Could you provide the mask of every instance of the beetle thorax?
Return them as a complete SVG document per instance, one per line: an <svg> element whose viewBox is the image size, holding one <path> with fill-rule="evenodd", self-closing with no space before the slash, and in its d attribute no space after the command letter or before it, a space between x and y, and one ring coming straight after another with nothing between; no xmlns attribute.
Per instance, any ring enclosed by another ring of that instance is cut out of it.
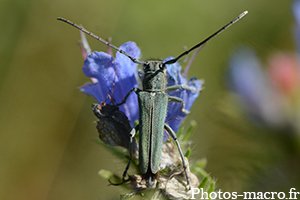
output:
<svg viewBox="0 0 300 200"><path fill-rule="evenodd" d="M143 86L143 90L148 91L163 91L165 88L165 73L166 69L162 62L163 61L147 61L143 66L144 73Z"/></svg>

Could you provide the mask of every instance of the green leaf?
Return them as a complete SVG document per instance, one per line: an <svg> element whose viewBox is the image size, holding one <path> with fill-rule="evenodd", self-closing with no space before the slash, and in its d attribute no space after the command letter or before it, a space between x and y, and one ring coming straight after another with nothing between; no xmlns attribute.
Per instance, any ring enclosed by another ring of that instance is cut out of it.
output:
<svg viewBox="0 0 300 200"><path fill-rule="evenodd" d="M197 160L194 165L196 167L204 169L206 167L207 163L207 159L206 158L202 158L198 160Z"/></svg>
<svg viewBox="0 0 300 200"><path fill-rule="evenodd" d="M204 157L203 159L201 159L197 161L192 165L191 166L191 172L196 174L197 176L201 176L201 178L206 177L210 176L209 175L204 169L205 165L206 167L207 161Z"/></svg>
<svg viewBox="0 0 300 200"><path fill-rule="evenodd" d="M190 123L190 125L188 129L184 135L184 138L183 136L182 141L188 141L193 133L194 133L195 129L197 126L197 125L196 121L192 120Z"/></svg>
<svg viewBox="0 0 300 200"><path fill-rule="evenodd" d="M191 148L188 148L184 156L189 159L189 157L191 153Z"/></svg>
<svg viewBox="0 0 300 200"><path fill-rule="evenodd" d="M103 178L107 180L111 179L114 175L113 173L107 170L101 169L98 174Z"/></svg>
<svg viewBox="0 0 300 200"><path fill-rule="evenodd" d="M176 134L178 139L181 141L181 139L180 139L184 132L184 122L182 122Z"/></svg>
<svg viewBox="0 0 300 200"><path fill-rule="evenodd" d="M205 189L208 179L208 177L205 177L202 181L198 188L202 188Z"/></svg>
<svg viewBox="0 0 300 200"><path fill-rule="evenodd" d="M209 194L214 191L215 183L213 180L208 191Z"/></svg>

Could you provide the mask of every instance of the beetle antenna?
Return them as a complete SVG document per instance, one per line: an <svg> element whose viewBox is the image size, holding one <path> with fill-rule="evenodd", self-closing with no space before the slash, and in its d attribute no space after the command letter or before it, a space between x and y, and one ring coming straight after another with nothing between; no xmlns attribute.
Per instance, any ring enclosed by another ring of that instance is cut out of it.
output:
<svg viewBox="0 0 300 200"><path fill-rule="evenodd" d="M165 64L172 64L178 61L183 56L188 54L195 49L200 47L207 43L208 41L216 36L225 30L238 21L245 16L248 12L249 11L245 11L242 13L236 18L217 31L201 42L190 49L184 52L177 57L164 63Z"/></svg>
<svg viewBox="0 0 300 200"><path fill-rule="evenodd" d="M107 41L103 39L89 31L85 29L81 26L69 20L59 17L56 19L64 22L76 28L90 36L101 42L114 49L123 54L129 58L135 63L140 64L145 64L145 62L138 59L134 58L124 51L115 46L111 44Z"/></svg>

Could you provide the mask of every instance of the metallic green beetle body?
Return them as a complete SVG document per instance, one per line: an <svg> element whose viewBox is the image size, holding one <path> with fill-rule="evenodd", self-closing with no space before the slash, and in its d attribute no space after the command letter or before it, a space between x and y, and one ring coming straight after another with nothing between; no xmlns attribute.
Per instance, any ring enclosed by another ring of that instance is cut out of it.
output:
<svg viewBox="0 0 300 200"><path fill-rule="evenodd" d="M174 131L165 123L167 112L168 101L173 101L182 104L181 108L182 112L186 113L190 112L184 109L185 105L184 101L177 97L168 96L167 92L183 88L190 90L196 90L196 88L183 85L176 85L166 88L166 82L165 78L166 64L161 61L148 61L143 64L144 75L143 82L143 90L136 88L131 89L119 105L125 103L129 95L134 91L138 95L139 109L139 124L133 128L130 134L131 136L131 143L136 131L139 131L139 164L143 179L145 179L148 187L155 187L156 179L157 181L161 157L164 132L165 129L175 141L182 159L183 165L186 174L188 187L191 188L186 168L187 168L182 151L181 150ZM130 150L130 160L123 174L123 180L126 175L132 156L131 147Z"/></svg>
<svg viewBox="0 0 300 200"><path fill-rule="evenodd" d="M143 90L138 92L137 91L139 106L139 133L140 137L139 144L139 159L140 167L142 174L146 174L148 170L148 172L154 174L158 172L159 168L163 139L165 119L166 118L168 99L168 95L164 92L165 86L165 67L161 61L150 61L143 65L145 75L143 81Z"/></svg>
<svg viewBox="0 0 300 200"><path fill-rule="evenodd" d="M154 175L159 169L161 155L163 140L165 119L167 111L168 97L167 93L161 92L145 92L143 91L138 93L139 109L139 113L140 117L139 122L139 159L140 167L142 174L146 174L149 168Z"/></svg>

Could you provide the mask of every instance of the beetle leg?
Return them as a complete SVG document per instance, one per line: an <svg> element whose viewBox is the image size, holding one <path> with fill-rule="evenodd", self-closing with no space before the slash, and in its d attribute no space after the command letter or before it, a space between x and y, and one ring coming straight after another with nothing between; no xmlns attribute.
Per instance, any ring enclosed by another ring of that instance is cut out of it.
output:
<svg viewBox="0 0 300 200"><path fill-rule="evenodd" d="M122 102L115 105L119 106L125 103L130 94L134 91L136 94L141 91L139 88L132 88L126 95L122 101Z"/></svg>
<svg viewBox="0 0 300 200"><path fill-rule="evenodd" d="M170 86L164 89L166 90L163 91L168 92L174 91L178 89L183 89L193 91L195 92L200 91L200 90L194 87L186 85L172 85L174 86Z"/></svg>
<svg viewBox="0 0 300 200"><path fill-rule="evenodd" d="M190 114L190 111L186 110L185 108L185 104L183 100L184 99L182 99L178 97L172 96L170 96L168 97L169 101L170 101L178 103L181 103L182 104L180 108L181 111L186 114Z"/></svg>
<svg viewBox="0 0 300 200"><path fill-rule="evenodd" d="M169 125L165 124L164 127L166 130L170 135L176 143L177 147L181 157L183 166L186 176L187 180L187 184L189 188L190 191L191 189L191 187L189 177L187 171L187 166L185 162L184 156L180 147L180 145L177 139L177 137L175 133Z"/></svg>
<svg viewBox="0 0 300 200"><path fill-rule="evenodd" d="M132 144L133 138L138 130L139 130L139 125L138 125L134 127L129 134L130 134L130 138L129 149L130 158L128 163L123 173L123 175L122 180L125 181L125 178L131 162L132 158Z"/></svg>

